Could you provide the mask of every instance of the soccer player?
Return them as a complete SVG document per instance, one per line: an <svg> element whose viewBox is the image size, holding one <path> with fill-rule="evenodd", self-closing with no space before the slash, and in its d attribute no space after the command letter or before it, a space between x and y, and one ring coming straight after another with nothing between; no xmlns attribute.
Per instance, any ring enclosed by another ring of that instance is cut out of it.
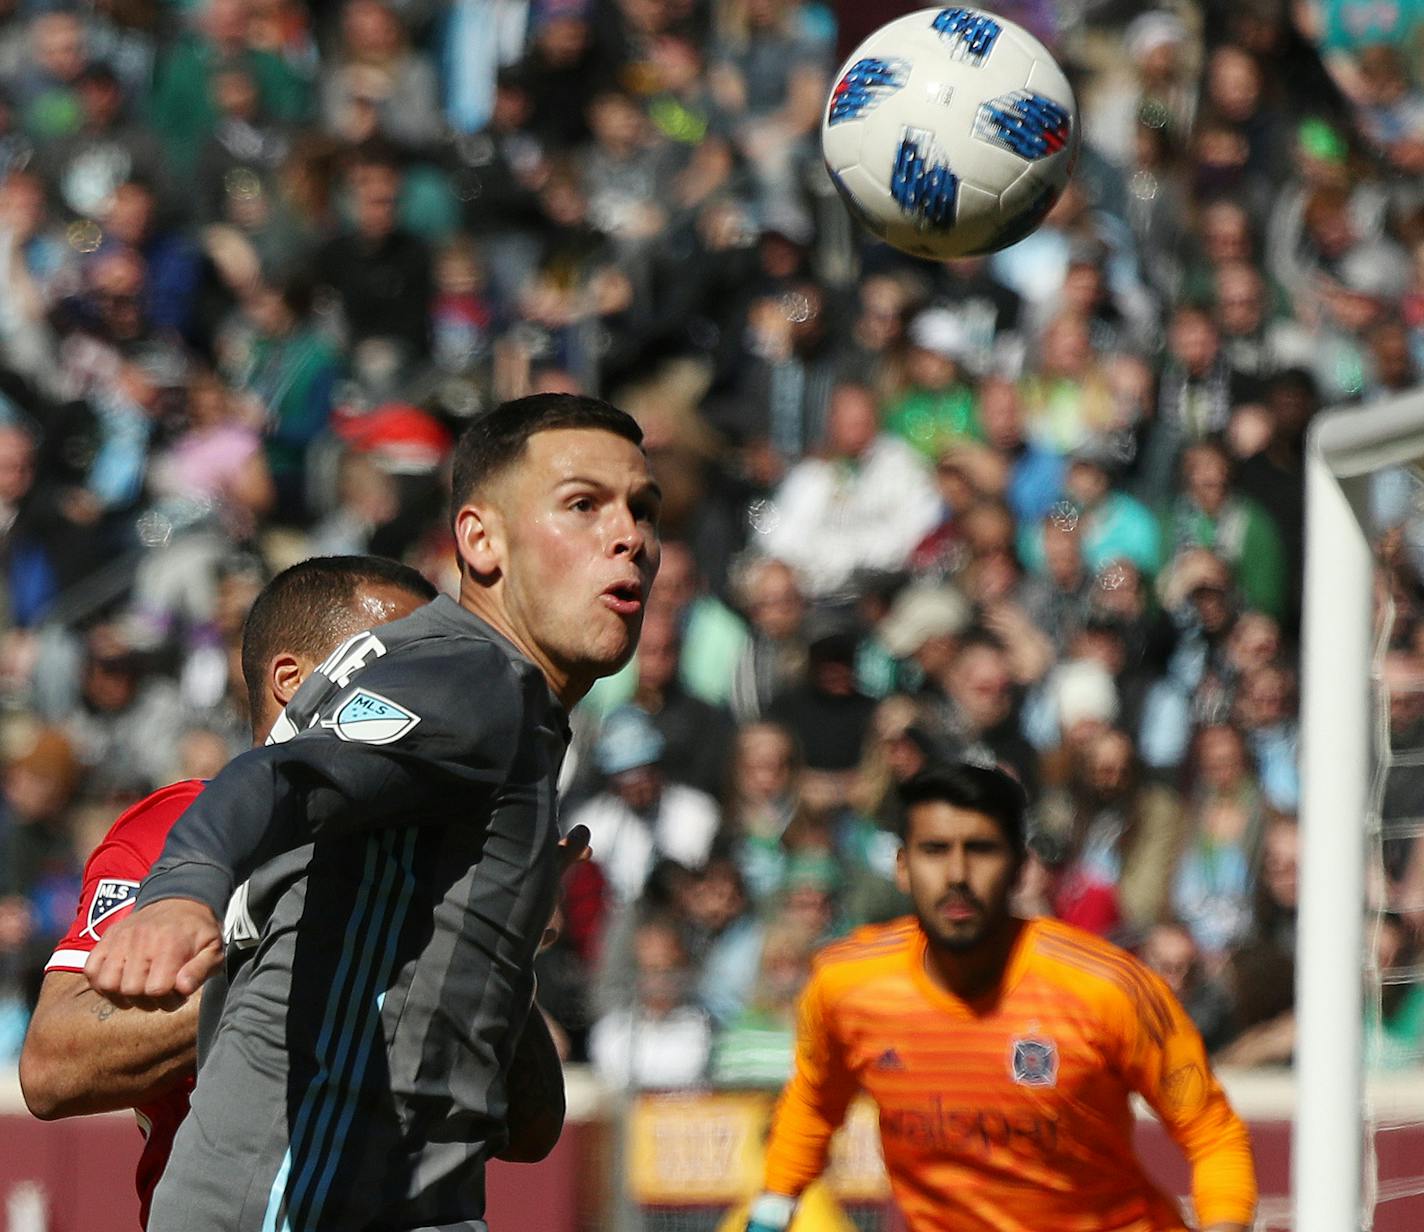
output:
<svg viewBox="0 0 1424 1232"><path fill-rule="evenodd" d="M636 422L607 403L573 395L537 395L495 408L463 435L454 455L454 530L461 575L459 602L442 596L410 617L348 641L317 668L276 725L286 740L235 758L176 822L131 915L108 932L85 965L92 987L121 1003L156 1005L193 992L221 961L223 911L258 945L232 976L224 1011L151 1211L152 1232L277 1229L483 1229L484 1162L504 1144L509 1060L534 996L532 961L553 904L559 872L554 784L569 734L565 714L598 678L616 671L632 656L658 561L659 490L650 477ZM301 884L255 876L229 910L234 890L277 853L307 842L312 848Z"/></svg>
<svg viewBox="0 0 1424 1232"><path fill-rule="evenodd" d="M50 958L20 1060L20 1081L29 1110L44 1120L133 1108L146 1138L136 1176L144 1224L152 1194L169 1155L174 1133L187 1112L195 1067L199 997L170 1013L118 1008L90 989L82 966L100 938L132 905L140 882L159 855L170 827L205 785L193 779L163 787L121 814L87 862L77 918ZM244 627L242 662L254 742L261 745L284 706L317 664L340 643L357 632L406 616L435 597L436 589L414 569L378 557L323 557L296 564L269 582L255 602Z"/></svg>
<svg viewBox="0 0 1424 1232"><path fill-rule="evenodd" d="M1211 1073L1199 1035L1161 981L1126 952L1049 918L1024 922L1009 915L1008 898L1024 858L1024 797L1016 781L999 770L964 765L930 769L907 784L898 880L914 906L914 917L862 929L819 954L800 1007L795 1072L774 1113L762 1194L751 1207L749 1230L768 1232L789 1227L797 1198L824 1167L829 1140L858 1088L877 1101L885 1165L910 1232L1179 1232L1186 1227L1173 1202L1148 1180L1133 1152L1133 1091L1148 1100L1191 1163L1197 1225L1212 1232L1245 1232L1252 1223L1257 1188L1247 1134Z"/></svg>

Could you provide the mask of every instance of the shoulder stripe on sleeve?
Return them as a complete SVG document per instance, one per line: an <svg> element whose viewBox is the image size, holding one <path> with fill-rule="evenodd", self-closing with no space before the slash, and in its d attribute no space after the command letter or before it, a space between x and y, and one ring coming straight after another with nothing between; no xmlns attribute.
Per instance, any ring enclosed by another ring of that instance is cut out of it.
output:
<svg viewBox="0 0 1424 1232"><path fill-rule="evenodd" d="M1039 948L1047 955L1104 977L1123 989L1133 1001L1142 1024L1156 1045L1160 1046L1171 1031L1171 1015L1159 992L1129 957L1116 955L1110 951L1094 949L1067 937L1042 936L1039 940Z"/></svg>
<svg viewBox="0 0 1424 1232"><path fill-rule="evenodd" d="M837 961L847 961L873 957L892 952L904 945L908 930L897 928L894 932L865 937L850 936L827 946L817 955L818 962Z"/></svg>
<svg viewBox="0 0 1424 1232"><path fill-rule="evenodd" d="M50 957L44 966L44 971L82 971L91 951L79 949L58 949Z"/></svg>

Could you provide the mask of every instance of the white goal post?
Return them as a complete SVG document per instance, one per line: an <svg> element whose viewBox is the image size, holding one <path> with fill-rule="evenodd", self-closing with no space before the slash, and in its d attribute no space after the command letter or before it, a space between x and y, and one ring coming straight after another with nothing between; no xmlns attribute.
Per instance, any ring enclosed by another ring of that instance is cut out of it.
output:
<svg viewBox="0 0 1424 1232"><path fill-rule="evenodd" d="M1330 411L1315 418L1307 438L1301 761L1301 859L1297 951L1296 1114L1292 1148L1293 1231L1334 1232L1369 1228L1372 1219L1364 1204L1365 1117L1363 1059L1365 889L1372 806L1372 734L1376 724L1371 679L1374 650L1374 559L1368 533L1368 485L1381 469L1424 459L1424 393L1413 393L1367 407Z"/></svg>

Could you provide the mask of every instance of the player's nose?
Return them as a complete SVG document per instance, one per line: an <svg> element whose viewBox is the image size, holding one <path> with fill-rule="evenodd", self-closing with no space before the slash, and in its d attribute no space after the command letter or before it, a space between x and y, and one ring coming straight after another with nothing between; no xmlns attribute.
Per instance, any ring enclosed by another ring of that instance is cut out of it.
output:
<svg viewBox="0 0 1424 1232"><path fill-rule="evenodd" d="M612 555L617 556L630 556L635 560L646 554L650 537L644 524L628 507L624 506L619 508L615 516L611 541Z"/></svg>

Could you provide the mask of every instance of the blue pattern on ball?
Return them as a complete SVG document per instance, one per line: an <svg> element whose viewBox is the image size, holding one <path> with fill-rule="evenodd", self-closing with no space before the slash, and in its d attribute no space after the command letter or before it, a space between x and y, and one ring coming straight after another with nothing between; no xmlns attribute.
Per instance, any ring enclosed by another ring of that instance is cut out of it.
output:
<svg viewBox="0 0 1424 1232"><path fill-rule="evenodd" d="M827 125L834 126L845 121L859 118L874 107L883 97L903 87L908 75L908 66L903 60L888 60L877 58L863 58L851 66L836 85L831 95Z"/></svg>
<svg viewBox="0 0 1424 1232"><path fill-rule="evenodd" d="M970 9L952 7L940 10L932 22L932 26L951 46L953 55L977 65L984 62L1002 32L1002 25L989 15Z"/></svg>
<svg viewBox="0 0 1424 1232"><path fill-rule="evenodd" d="M918 223L927 227L944 228L954 225L959 181L953 171L943 162L935 158L927 134L907 131L901 142L893 165L890 186L891 195L898 205Z"/></svg>

